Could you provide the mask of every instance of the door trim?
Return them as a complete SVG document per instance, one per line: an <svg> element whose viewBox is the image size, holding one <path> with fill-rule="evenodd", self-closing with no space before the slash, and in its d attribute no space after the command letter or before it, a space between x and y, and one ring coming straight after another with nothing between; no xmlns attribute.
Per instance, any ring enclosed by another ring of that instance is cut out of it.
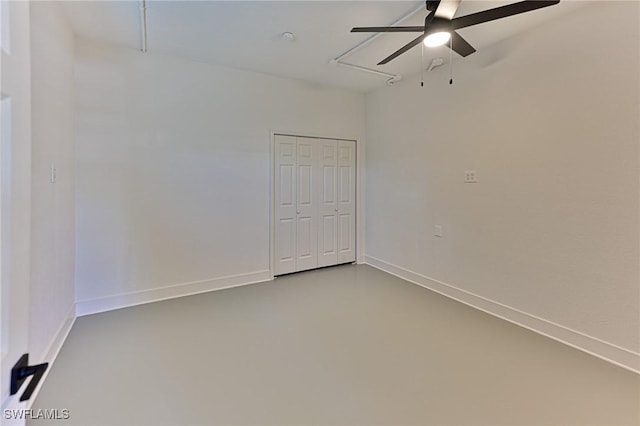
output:
<svg viewBox="0 0 640 426"><path fill-rule="evenodd" d="M356 148L356 159L355 163L356 167L356 204L355 229L356 263L360 264L364 262L364 196L364 142L360 139L356 137L350 137L330 135L321 135L311 132L285 131L277 129L270 129L270 154L269 158L270 164L269 169L270 173L269 184L269 273L271 279L275 278L275 231L276 227L275 222L276 217L274 197L275 197L275 176L276 150L275 139L276 135L299 137L315 139L330 139L340 141L350 141L355 142Z"/></svg>

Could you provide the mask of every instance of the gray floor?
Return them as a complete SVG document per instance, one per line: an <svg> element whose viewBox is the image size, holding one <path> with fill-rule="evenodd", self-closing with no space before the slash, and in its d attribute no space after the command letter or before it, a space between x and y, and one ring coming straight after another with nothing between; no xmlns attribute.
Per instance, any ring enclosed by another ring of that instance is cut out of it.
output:
<svg viewBox="0 0 640 426"><path fill-rule="evenodd" d="M272 282L209 293L79 318L33 407L70 409L70 420L55 420L55 425L240 424L461 425L581 424L640 425L640 376L366 266L349 265L281 277Z"/></svg>

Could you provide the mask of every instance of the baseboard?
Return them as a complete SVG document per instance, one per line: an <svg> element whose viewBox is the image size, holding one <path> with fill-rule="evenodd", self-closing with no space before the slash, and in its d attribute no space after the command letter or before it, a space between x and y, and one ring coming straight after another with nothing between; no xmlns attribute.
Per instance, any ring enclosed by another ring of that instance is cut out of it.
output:
<svg viewBox="0 0 640 426"><path fill-rule="evenodd" d="M76 317L75 312L75 306L73 303L66 312L64 319L49 345L45 353L44 361L49 363L48 367L33 393L31 397L26 403L26 409L30 409L33 403L36 399L41 388L53 366L55 361L75 322Z"/></svg>
<svg viewBox="0 0 640 426"><path fill-rule="evenodd" d="M76 302L76 316L83 316L123 308L196 294L246 285L272 280L273 278L269 270L249 273L217 278L206 280L179 284L170 286L114 295L100 298L80 301Z"/></svg>
<svg viewBox="0 0 640 426"><path fill-rule="evenodd" d="M371 256L365 256L365 263L378 269L433 291L482 311L520 326L585 352L633 372L640 374L640 354L575 330L472 293L449 284L438 281L428 277Z"/></svg>

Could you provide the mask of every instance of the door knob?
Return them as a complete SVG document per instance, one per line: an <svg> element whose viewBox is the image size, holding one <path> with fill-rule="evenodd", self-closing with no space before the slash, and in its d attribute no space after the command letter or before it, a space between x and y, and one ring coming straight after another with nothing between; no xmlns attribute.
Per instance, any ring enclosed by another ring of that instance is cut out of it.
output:
<svg viewBox="0 0 640 426"><path fill-rule="evenodd" d="M300 213L299 209L296 213L299 214L300 214Z"/></svg>
<svg viewBox="0 0 640 426"><path fill-rule="evenodd" d="M338 208L335 208L335 212L338 212Z"/></svg>

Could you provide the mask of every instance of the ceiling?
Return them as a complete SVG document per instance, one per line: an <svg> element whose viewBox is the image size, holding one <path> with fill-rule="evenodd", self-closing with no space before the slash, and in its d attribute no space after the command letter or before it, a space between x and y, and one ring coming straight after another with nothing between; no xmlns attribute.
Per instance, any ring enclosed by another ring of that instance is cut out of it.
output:
<svg viewBox="0 0 640 426"><path fill-rule="evenodd" d="M353 26L386 26L422 5L423 1L226 1L147 1L148 52L176 55L203 62L301 80L314 84L335 86L365 92L384 86L387 78L333 65L330 61L372 36L349 33ZM135 49L141 48L140 1L70 1L62 4L76 34L80 37L110 42ZM563 0L559 5L460 30L460 34L479 51L473 55L482 54L482 49L526 31L533 31L544 22L559 18L587 2L577 0ZM384 34L342 61L406 77L420 71L420 46L384 66L375 65L382 59L415 37L415 33ZM514 2L502 1L463 0L455 16L460 16ZM434 49L425 49L425 65L434 57L441 56L448 62L448 49L441 47ZM401 25L422 25L426 12L421 11L404 21ZM283 40L280 35L286 31L296 34L293 41ZM454 61L463 60L454 53Z"/></svg>

